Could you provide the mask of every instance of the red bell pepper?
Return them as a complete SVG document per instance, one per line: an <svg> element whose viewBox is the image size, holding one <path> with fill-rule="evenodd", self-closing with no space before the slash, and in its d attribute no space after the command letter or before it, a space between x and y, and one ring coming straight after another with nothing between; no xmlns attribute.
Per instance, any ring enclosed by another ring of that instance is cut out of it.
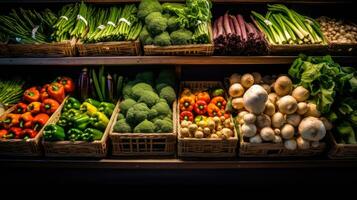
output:
<svg viewBox="0 0 357 200"><path fill-rule="evenodd" d="M64 87L64 89L66 93L70 93L74 92L75 86L74 82L73 82L72 78L66 77L58 77L57 80L57 82L63 85Z"/></svg>
<svg viewBox="0 0 357 200"><path fill-rule="evenodd" d="M40 93L37 89L36 87L34 87L27 89L24 93L24 100L30 103L33 102L39 101L40 97Z"/></svg>
<svg viewBox="0 0 357 200"><path fill-rule="evenodd" d="M57 101L57 102L62 103L62 102L65 98L65 90L63 85L59 83L54 83L56 82L52 83L51 84L48 88L48 93L50 96L51 97Z"/></svg>
<svg viewBox="0 0 357 200"><path fill-rule="evenodd" d="M194 110L196 114L200 115L204 115L207 111L207 104L206 102L202 100L198 100L195 104L194 106Z"/></svg>
<svg viewBox="0 0 357 200"><path fill-rule="evenodd" d="M0 132L0 139L3 138L5 138L8 133L8 130L4 129L1 129Z"/></svg>
<svg viewBox="0 0 357 200"><path fill-rule="evenodd" d="M48 115L44 113L41 113L37 115L34 118L33 122L34 126L34 130L38 131L39 130L46 124L49 118L49 115Z"/></svg>
<svg viewBox="0 0 357 200"><path fill-rule="evenodd" d="M193 119L194 117L192 112L188 111L185 111L181 112L180 116L180 120L182 121L184 120L189 121L193 121Z"/></svg>
<svg viewBox="0 0 357 200"><path fill-rule="evenodd" d="M54 113L58 108L60 104L55 100L51 99L46 99L42 102L41 107L41 112L46 113L50 115Z"/></svg>
<svg viewBox="0 0 357 200"><path fill-rule="evenodd" d="M21 114L25 113L27 110L27 104L23 103L19 103L17 104L15 109L16 113Z"/></svg>
<svg viewBox="0 0 357 200"><path fill-rule="evenodd" d="M21 135L20 138L22 139L26 139L35 138L38 133L38 132L32 129L25 129L19 134Z"/></svg>
<svg viewBox="0 0 357 200"><path fill-rule="evenodd" d="M222 110L225 110L225 105L226 107L227 102L223 97L219 96L215 97L211 100L211 103L215 104L216 106Z"/></svg>
<svg viewBox="0 0 357 200"><path fill-rule="evenodd" d="M34 119L31 112L27 112L23 114L22 114L19 120L19 126L22 128L32 128L33 126L33 121Z"/></svg>
<svg viewBox="0 0 357 200"><path fill-rule="evenodd" d="M211 103L207 106L207 111L209 116L212 117L218 116L218 117L222 116L222 112L215 104Z"/></svg>
<svg viewBox="0 0 357 200"><path fill-rule="evenodd" d="M208 105L210 102L210 97L208 93L206 92L199 92L196 96L196 101L202 100L206 102Z"/></svg>
<svg viewBox="0 0 357 200"><path fill-rule="evenodd" d="M9 113L11 114L7 114L5 120L2 122L8 125L8 127L18 126L19 124L19 119L21 115L22 114L17 114Z"/></svg>
<svg viewBox="0 0 357 200"><path fill-rule="evenodd" d="M10 128L7 135L5 136L4 137L4 138L9 139L20 139L21 137L21 135L22 129L18 127L14 127Z"/></svg>
<svg viewBox="0 0 357 200"><path fill-rule="evenodd" d="M48 88L50 85L51 84L46 84L41 88L40 93L40 100L43 101L46 99L50 98L50 95L48 93Z"/></svg>
<svg viewBox="0 0 357 200"><path fill-rule="evenodd" d="M40 102L33 102L29 104L27 108L27 111L32 113L34 115L39 113L40 112L41 104Z"/></svg>

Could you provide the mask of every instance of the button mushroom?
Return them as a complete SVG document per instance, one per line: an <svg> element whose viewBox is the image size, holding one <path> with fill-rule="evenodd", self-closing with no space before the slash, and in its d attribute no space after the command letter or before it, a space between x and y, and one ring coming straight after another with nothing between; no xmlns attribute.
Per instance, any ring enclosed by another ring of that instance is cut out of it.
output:
<svg viewBox="0 0 357 200"><path fill-rule="evenodd" d="M291 95L287 95L279 99L277 103L279 111L280 112L284 114L290 114L294 113L297 109L297 102L294 97L290 96Z"/></svg>
<svg viewBox="0 0 357 200"><path fill-rule="evenodd" d="M241 83L243 87L247 89L251 87L254 83L254 78L252 74L247 73L245 74L241 77Z"/></svg>
<svg viewBox="0 0 357 200"><path fill-rule="evenodd" d="M281 131L281 135L283 139L291 139L294 135L294 133L295 131L293 126L289 124L285 124L282 128Z"/></svg>
<svg viewBox="0 0 357 200"><path fill-rule="evenodd" d="M280 96L284 96L290 94L290 93L292 89L292 82L290 78L286 76L280 76L276 81L274 84L274 90L276 94Z"/></svg>
<svg viewBox="0 0 357 200"><path fill-rule="evenodd" d="M255 125L253 124L244 124L241 126L241 130L244 137L252 137L256 135L257 129Z"/></svg>
<svg viewBox="0 0 357 200"><path fill-rule="evenodd" d="M273 141L275 139L275 135L273 129L269 127L267 127L263 128L260 132L260 135L263 140L266 141Z"/></svg>
<svg viewBox="0 0 357 200"><path fill-rule="evenodd" d="M324 138L326 134L326 130L324 125L322 121L315 117L307 117L303 119L299 125L298 130L299 133L303 139L310 141L318 141Z"/></svg>
<svg viewBox="0 0 357 200"><path fill-rule="evenodd" d="M265 108L265 105L268 99L268 95L266 91L261 86L257 85L254 85L248 89L243 96L244 107L250 112L255 114L259 114L263 112Z"/></svg>
<svg viewBox="0 0 357 200"><path fill-rule="evenodd" d="M284 125L285 121L284 116L282 113L278 112L276 113L272 116L272 126L275 128L279 128Z"/></svg>
<svg viewBox="0 0 357 200"><path fill-rule="evenodd" d="M244 89L242 85L238 83L235 83L231 85L229 89L229 95L234 98L235 97L241 97L244 93Z"/></svg>
<svg viewBox="0 0 357 200"><path fill-rule="evenodd" d="M292 126L296 127L300 124L301 120L301 116L298 114L294 113L294 114L287 115L286 117L286 121L287 123L292 125Z"/></svg>
<svg viewBox="0 0 357 200"><path fill-rule="evenodd" d="M296 87L293 91L292 94L292 95L298 102L302 102L307 100L309 98L310 92L305 88L301 86Z"/></svg>
<svg viewBox="0 0 357 200"><path fill-rule="evenodd" d="M254 114L250 113L246 114L245 114L243 118L244 123L247 124L254 124L256 120L256 116Z"/></svg>

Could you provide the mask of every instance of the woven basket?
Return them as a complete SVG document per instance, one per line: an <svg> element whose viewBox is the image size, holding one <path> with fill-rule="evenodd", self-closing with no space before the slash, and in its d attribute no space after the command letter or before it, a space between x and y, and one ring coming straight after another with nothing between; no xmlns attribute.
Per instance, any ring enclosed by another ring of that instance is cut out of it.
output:
<svg viewBox="0 0 357 200"><path fill-rule="evenodd" d="M158 55L169 56L209 56L213 55L214 50L214 46L212 30L211 26L209 26L209 31L211 40L209 44L200 44L180 45L175 45L160 47L162 46L148 45L144 45L144 54L148 56L154 56Z"/></svg>
<svg viewBox="0 0 357 200"><path fill-rule="evenodd" d="M41 143L40 139L41 140L44 128L47 124L49 124L55 120L56 113L60 112L60 111L64 105L65 99L59 107L56 112L52 114L45 126L39 131L35 138L27 139L28 140L20 139L13 139L1 140L0 138L0 155L11 156L41 156L43 155ZM4 113L0 118L0 119L4 117L8 114L13 112L16 108L16 106L13 106Z"/></svg>
<svg viewBox="0 0 357 200"><path fill-rule="evenodd" d="M80 42L76 43L76 47L79 53L79 56L137 56L141 54L141 47L140 42L141 41L138 40L134 41L130 41L108 42L104 42L89 44L84 44Z"/></svg>
<svg viewBox="0 0 357 200"><path fill-rule="evenodd" d="M326 143L324 142L320 142L320 145L316 148L311 147L308 149L303 150L303 149L290 150L286 149L282 143L281 144L269 143L263 143L255 144L247 142L244 141L242 135L240 134L239 133L240 141L239 156L242 157L309 157L321 155L325 152L326 148Z"/></svg>
<svg viewBox="0 0 357 200"><path fill-rule="evenodd" d="M357 159L357 144L338 144L335 139L332 133L330 131L328 135L331 146L331 147L328 154L329 158L334 159Z"/></svg>
<svg viewBox="0 0 357 200"><path fill-rule="evenodd" d="M119 102L118 102L111 117L108 125L104 132L101 140L91 142L79 141L71 142L73 141L62 141L54 142L42 141L44 148L45 156L48 157L85 157L102 158L106 156L108 149L107 140L111 125L115 120L115 115L114 113L118 112L119 108ZM54 120L49 124L53 124L57 123L61 115L61 110L54 115Z"/></svg>
<svg viewBox="0 0 357 200"><path fill-rule="evenodd" d="M181 138L181 129L179 117L177 117L178 136L178 157L197 157L208 158L231 157L235 157L237 148L238 138L236 129L234 129L234 137L226 140L218 139L205 138L201 139L193 138ZM223 88L222 82L208 81L188 81L186 82L181 82L180 89L180 95L183 88L189 88L193 91L201 91L213 87L219 87ZM179 109L179 105L177 111L177 116L180 114Z"/></svg>
<svg viewBox="0 0 357 200"><path fill-rule="evenodd" d="M19 57L58 57L75 56L75 45L76 41L77 40L73 39L70 41L63 42L57 43L35 44L9 44L7 45L8 49L8 56Z"/></svg>
<svg viewBox="0 0 357 200"><path fill-rule="evenodd" d="M345 43L339 43L329 42L329 51L333 53L334 54L339 54L343 55L350 54L356 55L355 54L357 50L357 43L353 43L349 44Z"/></svg>
<svg viewBox="0 0 357 200"><path fill-rule="evenodd" d="M6 44L4 43L0 43L0 57L5 57L9 55L8 50L8 48Z"/></svg>
<svg viewBox="0 0 357 200"><path fill-rule="evenodd" d="M115 125L115 121L113 122L109 136L111 140L113 148L112 155L117 156L170 156L175 154L176 142L176 107L177 103L176 100L173 104L173 133L114 133L113 129ZM114 119L117 119L118 113Z"/></svg>

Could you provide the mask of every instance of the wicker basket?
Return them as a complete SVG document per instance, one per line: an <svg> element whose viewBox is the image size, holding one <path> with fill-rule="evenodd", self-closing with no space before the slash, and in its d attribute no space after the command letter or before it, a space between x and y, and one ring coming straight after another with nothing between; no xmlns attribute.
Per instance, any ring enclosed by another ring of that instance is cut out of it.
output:
<svg viewBox="0 0 357 200"><path fill-rule="evenodd" d="M76 43L76 47L79 53L79 56L137 56L141 54L141 47L140 42L141 41L138 40L134 41L130 41L108 42L104 42L89 44L84 44L80 42Z"/></svg>
<svg viewBox="0 0 357 200"><path fill-rule="evenodd" d="M104 132L103 136L101 140L91 142L79 141L71 142L73 141L62 141L54 142L42 141L44 148L45 156L50 157L85 157L102 158L107 155L108 147L107 140L111 125L115 119L115 115L114 113L118 112L119 108L119 102L118 102L111 117L108 125ZM56 124L59 119L61 115L61 110L54 115L54 120L49 124Z"/></svg>
<svg viewBox="0 0 357 200"><path fill-rule="evenodd" d="M239 156L242 157L309 157L321 155L325 152L326 148L326 143L324 142L320 142L320 145L316 148L311 147L311 148L303 150L303 149L290 150L286 149L282 143L278 144L272 143L265 143L255 144L247 142L244 141L242 136L243 135L239 134L240 139L240 143Z"/></svg>
<svg viewBox="0 0 357 200"><path fill-rule="evenodd" d="M237 156L236 155L236 151L238 142L238 138L236 129L234 129L234 137L226 140L218 139L211 139L205 138L207 139L187 138L181 138L181 129L180 125L177 125L178 129L178 157L187 157L191 158L195 157L208 158L233 157ZM223 88L222 82L208 81L189 81L185 82L181 82L180 89L181 89L180 94L182 89L186 87L194 91L207 89L213 87L219 87ZM177 115L179 116L180 112L178 107ZM178 117L177 123L180 123Z"/></svg>
<svg viewBox="0 0 357 200"><path fill-rule="evenodd" d="M7 45L8 49L8 56L19 57L58 57L75 56L75 45L76 39L71 39L73 40L59 43L33 44L9 44Z"/></svg>
<svg viewBox="0 0 357 200"><path fill-rule="evenodd" d="M8 50L8 48L6 44L5 43L1 43L0 41L0 57L5 57L9 55Z"/></svg>
<svg viewBox="0 0 357 200"><path fill-rule="evenodd" d="M330 131L328 135L331 146L331 147L328 154L329 158L334 159L357 159L357 144L338 144L335 139L332 133Z"/></svg>
<svg viewBox="0 0 357 200"><path fill-rule="evenodd" d="M173 133L116 133L112 131L115 125L115 122L112 124L111 131L109 135L112 143L113 148L112 155L117 156L171 156L175 154L176 142L176 107L176 100L173 104ZM117 119L117 114L115 118Z"/></svg>
<svg viewBox="0 0 357 200"><path fill-rule="evenodd" d="M40 139L41 140L44 128L47 124L49 124L55 120L55 117L56 113L60 112L60 111L64 105L65 99L55 113L51 116L46 124L39 132L36 136L35 138L27 139L28 140L20 139L15 139L1 140L0 138L0 155L11 156L41 156L43 155L41 143ZM13 106L4 113L0 118L0 119L4 117L8 114L13 112L16 108L16 106Z"/></svg>
<svg viewBox="0 0 357 200"><path fill-rule="evenodd" d="M169 56L209 56L213 55L214 51L214 45L213 38L212 29L209 25L209 31L211 40L209 44L200 44L180 45L175 45L160 47L162 46L148 45L144 45L144 54L148 56L154 56L158 55Z"/></svg>
<svg viewBox="0 0 357 200"><path fill-rule="evenodd" d="M334 54L342 55L351 54L355 55L355 54L357 50L357 43L351 44L337 43L329 42L329 51L333 53Z"/></svg>

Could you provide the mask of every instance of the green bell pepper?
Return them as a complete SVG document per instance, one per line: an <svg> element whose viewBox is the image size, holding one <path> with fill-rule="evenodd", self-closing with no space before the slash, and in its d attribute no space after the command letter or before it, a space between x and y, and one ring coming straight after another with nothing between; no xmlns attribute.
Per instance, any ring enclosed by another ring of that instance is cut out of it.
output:
<svg viewBox="0 0 357 200"><path fill-rule="evenodd" d="M75 116L79 115L82 113L78 110L74 109L71 109L67 111L69 119L70 118L71 118Z"/></svg>
<svg viewBox="0 0 357 200"><path fill-rule="evenodd" d="M67 112L63 113L62 113L57 124L58 125L64 128L70 126L71 126L72 123L70 119L71 119L70 114Z"/></svg>
<svg viewBox="0 0 357 200"><path fill-rule="evenodd" d="M109 120L104 113L98 112L97 112L92 116L91 120L92 119L91 125L96 128L100 130L104 131L109 123Z"/></svg>
<svg viewBox="0 0 357 200"><path fill-rule="evenodd" d="M91 98L89 98L84 101L87 102L98 108L100 106L100 102L95 100Z"/></svg>
<svg viewBox="0 0 357 200"><path fill-rule="evenodd" d="M84 114L81 114L74 116L71 118L71 122L73 123L73 127L81 130L85 130L90 123L91 123L91 119L89 115L82 113Z"/></svg>
<svg viewBox="0 0 357 200"><path fill-rule="evenodd" d="M104 113L106 116L110 118L114 110L115 106L114 104L105 102L101 102L99 107L99 111Z"/></svg>
<svg viewBox="0 0 357 200"><path fill-rule="evenodd" d="M99 130L91 128L86 128L88 129L85 129L83 136L82 134L82 139L89 142L95 140L101 140L102 136L103 136L103 132Z"/></svg>
<svg viewBox="0 0 357 200"><path fill-rule="evenodd" d="M44 133L43 131L45 141L61 141L65 140L66 135L65 134L64 129L60 126L53 124L49 124L51 125L47 125L44 129Z"/></svg>
<svg viewBox="0 0 357 200"><path fill-rule="evenodd" d="M69 97L66 101L64 105L63 110L65 112L71 109L74 109L79 110L81 105L81 102L75 98L73 97Z"/></svg>
<svg viewBox="0 0 357 200"><path fill-rule="evenodd" d="M68 140L73 141L78 141L82 140L82 138L83 132L80 130L75 128L71 128L67 133L67 136Z"/></svg>
<svg viewBox="0 0 357 200"><path fill-rule="evenodd" d="M93 116L94 114L94 113L98 112L98 109L93 105L87 102L84 102L80 107L80 111L81 111L89 115L89 116Z"/></svg>

